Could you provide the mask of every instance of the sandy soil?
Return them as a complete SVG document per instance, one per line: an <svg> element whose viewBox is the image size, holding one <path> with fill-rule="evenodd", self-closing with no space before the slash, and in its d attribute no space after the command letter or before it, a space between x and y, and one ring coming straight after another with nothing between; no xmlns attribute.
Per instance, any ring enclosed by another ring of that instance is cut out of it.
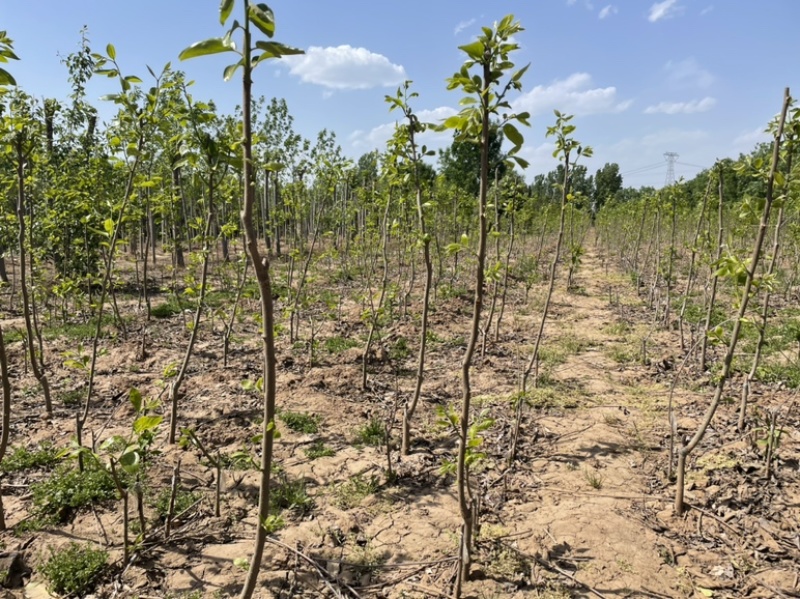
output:
<svg viewBox="0 0 800 599"><path fill-rule="evenodd" d="M476 467L472 480L484 499L473 576L463 595L474 599L545 597L800 597L800 483L797 409L782 422L786 431L771 478L765 478L762 454L748 436L735 433L735 405L724 404L692 461L687 498L693 509L678 517L672 511L674 486L667 477L667 404L670 387L679 370L677 333L655 329L652 317L625 277L589 243L572 291L560 282L546 333L540 383L523 415L523 436L512 468L505 465L514 413L510 401L531 351L543 300L544 284L534 288L526 305L519 289L511 292L498 343L488 342L486 356L476 358L473 383L477 407L496 421L484 434L485 459ZM361 345L334 354L318 347L315 364L309 364L307 345L291 346L285 335L280 338L278 389L281 410L314 414L320 422L318 433L295 433L279 420L276 482L303 481L313 503L305 510L285 510L285 526L267 546L258 597L445 597L451 593L460 520L453 477L440 475L440 466L455 454L455 436L436 427L436 408L458 402L460 364L472 301L464 294L437 301L430 325L434 334L420 411L413 425L413 454L401 459L392 451L396 481L387 481L385 449L357 444L355 433L372 419L394 420L392 440L397 447L399 407L412 392L418 330L416 306L385 329L370 366L369 390L361 390ZM169 486L174 466L180 462L180 488L198 493L198 499L175 524L168 539L153 506L147 503L147 533L131 564L122 564L121 504L113 502L77 512L65 525L15 535L13 528L31 514L30 484L50 475L46 469L6 474L1 484L9 530L1 535L6 552L19 552L32 572L25 589L11 589L8 596L47 597L38 568L51 549L76 540L108 547L114 566L96 589L96 597L234 597L245 575L240 560L249 558L255 528L258 474L255 470L224 470L221 516L213 516L214 470L196 449L167 445L164 421L147 481L149 501ZM210 451L225 454L254 447L247 441L260 431L260 399L241 382L258 379L260 356L254 321L255 300L247 300L236 330L228 368L221 366L221 317L205 320L180 402L179 427L192 427ZM149 397L165 399L164 368L180 361L188 336L186 314L144 324L140 316L127 332L106 337L86 436L99 443L114 434L128 434L134 415L126 396L133 386ZM9 344L15 394L11 439L13 448L51 441L61 448L69 445L76 409L57 399L54 419L43 419L40 392L30 374L24 372L21 341ZM688 370L682 372L675 394L680 435L691 434L710 398L709 376ZM339 336L359 340L365 332L352 288L342 306L342 320L315 318L318 340ZM76 340L61 338L46 345L56 398L81 387L81 375L62 366L65 351L78 349ZM790 405L794 395L779 386L759 385L753 396L760 407ZM321 442L336 453L312 460L304 453ZM147 358L137 360L142 326L148 327ZM409 351L392 357L399 338L406 338ZM310 321L301 319L301 339L309 339ZM15 323L3 321L6 334Z"/></svg>

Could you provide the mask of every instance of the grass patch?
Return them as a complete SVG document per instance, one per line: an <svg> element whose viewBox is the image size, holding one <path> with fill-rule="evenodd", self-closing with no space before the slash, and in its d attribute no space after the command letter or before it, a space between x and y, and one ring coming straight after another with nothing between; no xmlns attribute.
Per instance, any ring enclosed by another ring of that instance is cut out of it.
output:
<svg viewBox="0 0 800 599"><path fill-rule="evenodd" d="M62 338L81 340L93 339L96 333L97 323L94 318L86 322L66 323L50 327L45 327L42 331L42 336L44 340L50 341ZM113 314L105 314L102 319L102 327L114 325L115 321ZM101 330L101 337L105 336Z"/></svg>
<svg viewBox="0 0 800 599"><path fill-rule="evenodd" d="M605 477L595 470L587 468L583 472L584 478L590 486L594 489L598 490L602 489L604 483Z"/></svg>
<svg viewBox="0 0 800 599"><path fill-rule="evenodd" d="M98 466L88 463L83 472L66 466L58 467L49 478L39 483L32 484L30 488L32 493L34 506L30 522L42 525L65 523L69 521L78 509L91 504L110 500L116 498L116 488L112 479L108 472Z"/></svg>
<svg viewBox="0 0 800 599"><path fill-rule="evenodd" d="M346 482L336 486L333 491L334 497L334 503L340 508L345 510L357 507L366 497L375 493L379 487L379 481L377 476L372 476L368 478L358 473Z"/></svg>
<svg viewBox="0 0 800 599"><path fill-rule="evenodd" d="M166 319L181 313L185 309L189 309L195 307L194 305L186 301L172 297L165 302L152 307L150 313L153 318Z"/></svg>
<svg viewBox="0 0 800 599"><path fill-rule="evenodd" d="M611 323L603 327L603 332L613 336L622 337L626 336L632 330L630 326L626 323L622 321Z"/></svg>
<svg viewBox="0 0 800 599"><path fill-rule="evenodd" d="M356 430L355 439L355 444L377 447L383 445L386 439L386 433L384 424L379 418L373 417L365 424Z"/></svg>
<svg viewBox="0 0 800 599"><path fill-rule="evenodd" d="M327 353L336 355L344 352L349 349L359 346L359 342L357 340L339 336L335 336L324 340L324 348Z"/></svg>
<svg viewBox="0 0 800 599"><path fill-rule="evenodd" d="M800 367L796 364L762 364L757 369L756 375L758 380L768 383L784 383L789 389L797 389L800 385Z"/></svg>
<svg viewBox="0 0 800 599"><path fill-rule="evenodd" d="M25 447L17 447L0 462L0 470L8 473L34 469L52 468L58 461L58 450L50 443L45 442L33 449L29 449Z"/></svg>
<svg viewBox="0 0 800 599"><path fill-rule="evenodd" d="M304 453L308 459L313 460L324 457L330 457L336 454L335 450L326 446L321 440L313 443L308 447L304 449Z"/></svg>
<svg viewBox="0 0 800 599"><path fill-rule="evenodd" d="M295 432L309 434L314 434L318 432L321 420L320 416L306 413L287 411L280 411L279 417L289 429Z"/></svg>
<svg viewBox="0 0 800 599"><path fill-rule="evenodd" d="M108 553L102 550L93 549L91 545L81 545L77 543L70 543L67 547L59 549L57 553L51 547L51 557L41 566L40 571L47 582L47 587L50 592L60 595L82 596L90 591L106 568L108 560Z"/></svg>
<svg viewBox="0 0 800 599"><path fill-rule="evenodd" d="M272 500L274 508L281 510L288 510L300 516L307 514L314 506L314 501L308 493L306 482L302 480L289 480L286 475L280 475L280 482L276 488L272 490Z"/></svg>
<svg viewBox="0 0 800 599"><path fill-rule="evenodd" d="M198 501L202 497L201 493L186 490L182 488L178 488L175 495L174 512L175 515L180 514L187 510ZM169 507L171 495L171 488L167 487L160 491L153 505L162 520L166 519L169 513Z"/></svg>

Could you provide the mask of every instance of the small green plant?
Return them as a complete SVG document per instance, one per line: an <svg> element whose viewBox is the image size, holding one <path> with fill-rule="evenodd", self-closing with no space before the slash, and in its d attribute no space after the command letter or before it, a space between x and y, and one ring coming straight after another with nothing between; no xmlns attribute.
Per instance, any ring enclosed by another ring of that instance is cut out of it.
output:
<svg viewBox="0 0 800 599"><path fill-rule="evenodd" d="M584 469L583 474L585 479L591 487L597 490L602 489L605 479L605 477L595 470L587 468L588 469Z"/></svg>
<svg viewBox="0 0 800 599"><path fill-rule="evenodd" d="M352 552L348 557L348 564L355 570L355 574L360 577L370 574L386 562L389 556L388 552L378 552L369 542L364 545L355 547Z"/></svg>
<svg viewBox="0 0 800 599"><path fill-rule="evenodd" d="M360 344L357 340L339 336L335 336L325 340L324 345L325 351L331 354L340 354L347 350L357 346Z"/></svg>
<svg viewBox="0 0 800 599"><path fill-rule="evenodd" d="M312 444L303 451L308 459L313 460L324 457L330 457L336 454L335 450L327 446L321 441L317 441Z"/></svg>
<svg viewBox="0 0 800 599"><path fill-rule="evenodd" d="M35 448L31 449L24 447L18 447L0 462L0 470L7 473L33 469L41 469L53 467L58 461L58 451L51 443L45 442Z"/></svg>
<svg viewBox="0 0 800 599"><path fill-rule="evenodd" d="M47 581L48 591L61 595L69 595L82 596L87 592L91 590L106 567L108 560L108 555L105 551L93 549L91 545L81 545L77 543L70 543L66 548L62 548L57 552L51 549L51 555L40 569L41 573Z"/></svg>
<svg viewBox="0 0 800 599"><path fill-rule="evenodd" d="M59 396L64 406L73 408L80 406L85 394L85 390L81 388L77 388L69 391L64 392Z"/></svg>
<svg viewBox="0 0 800 599"><path fill-rule="evenodd" d="M166 319L181 313L184 309L191 308L191 304L187 302L175 300L174 298L166 302L152 307L150 314L152 317L160 319Z"/></svg>
<svg viewBox="0 0 800 599"><path fill-rule="evenodd" d="M33 520L45 525L68 522L78 509L96 503L115 499L116 489L113 479L107 471L95 463L88 462L83 471L66 466L61 466L46 480L31 485L34 507L32 513Z"/></svg>
<svg viewBox="0 0 800 599"><path fill-rule="evenodd" d="M269 514L261 523L263 528L267 534L273 534L285 527L285 522L282 516L274 514Z"/></svg>
<svg viewBox="0 0 800 599"><path fill-rule="evenodd" d="M319 424L321 420L320 416L311 414L284 410L279 413L279 417L289 429L295 432L309 434L314 434L318 432Z"/></svg>
<svg viewBox="0 0 800 599"><path fill-rule="evenodd" d="M202 497L201 493L190 491L182 488L178 488L175 495L174 512L175 515L183 513L196 503ZM161 490L155 500L154 506L160 518L163 519L167 518L169 514L169 507L171 495L171 489L167 487Z"/></svg>
<svg viewBox="0 0 800 599"><path fill-rule="evenodd" d="M356 444L378 447L384 444L386 440L386 430L383 422L378 417L373 417L365 424L357 429L355 439Z"/></svg>
<svg viewBox="0 0 800 599"><path fill-rule="evenodd" d="M285 473L279 476L280 483L273 491L273 505L275 509L282 510L287 510L301 516L309 512L314 507L314 502L307 492L307 486L305 480L289 480Z"/></svg>
<svg viewBox="0 0 800 599"><path fill-rule="evenodd" d="M401 361L405 360L411 356L411 350L405 337L399 337L391 346L389 350L389 356L392 361Z"/></svg>
<svg viewBox="0 0 800 599"><path fill-rule="evenodd" d="M359 505L364 498L375 493L379 487L379 481L378 477L374 475L368 478L361 474L357 474L344 483L337 485L334 489L334 501L337 506L342 509L350 509Z"/></svg>

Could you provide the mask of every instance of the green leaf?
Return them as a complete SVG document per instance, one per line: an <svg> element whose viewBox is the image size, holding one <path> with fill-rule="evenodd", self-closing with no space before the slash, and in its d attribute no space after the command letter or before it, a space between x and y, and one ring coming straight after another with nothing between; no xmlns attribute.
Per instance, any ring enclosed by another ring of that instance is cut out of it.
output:
<svg viewBox="0 0 800 599"><path fill-rule="evenodd" d="M138 435L149 431L153 431L160 425L163 420L163 416L159 415L146 415L138 418L134 421L133 428L134 432Z"/></svg>
<svg viewBox="0 0 800 599"><path fill-rule="evenodd" d="M126 471L131 473L137 471L140 461L140 457L139 452L134 450L135 451L128 451L121 456L120 455L119 462L120 464Z"/></svg>
<svg viewBox="0 0 800 599"><path fill-rule="evenodd" d="M112 447L119 445L123 445L128 442L120 435L114 435L103 442L100 447L101 450L106 450Z"/></svg>
<svg viewBox="0 0 800 599"><path fill-rule="evenodd" d="M272 58L290 55L295 55L304 54L304 50L286 45L278 42L272 42L258 41L256 43L256 47L265 53L261 56L259 60L263 60L266 58Z"/></svg>
<svg viewBox="0 0 800 599"><path fill-rule="evenodd" d="M231 13L234 5L234 0L221 0L220 7L220 24L224 25Z"/></svg>
<svg viewBox="0 0 800 599"><path fill-rule="evenodd" d="M249 567L249 561L248 559L243 557L238 557L240 558L235 558L233 561L234 566L243 570L247 570Z"/></svg>
<svg viewBox="0 0 800 599"><path fill-rule="evenodd" d="M248 18L259 30L270 38L274 35L275 28L274 15L271 9L265 3L259 3L257 4L249 4L247 12Z"/></svg>
<svg viewBox="0 0 800 599"><path fill-rule="evenodd" d="M139 77L131 75L132 76L126 76L123 80L129 83L140 84L142 83L142 81Z"/></svg>
<svg viewBox="0 0 800 599"><path fill-rule="evenodd" d="M143 398L141 392L136 388L132 388L129 394L129 399L134 409L137 414L141 412L143 403Z"/></svg>
<svg viewBox="0 0 800 599"><path fill-rule="evenodd" d="M223 77L224 81L229 81L233 76L239 67L243 66L243 60L241 60L234 64L228 65L225 69L223 73Z"/></svg>
<svg viewBox="0 0 800 599"><path fill-rule="evenodd" d="M108 57L112 60L116 60L116 52L115 48L113 44L109 43L110 44L107 44L106 50Z"/></svg>
<svg viewBox="0 0 800 599"><path fill-rule="evenodd" d="M514 125L510 123L506 123L503 127L503 132L506 137L515 147L519 147L523 144L524 140L523 136L519 132Z"/></svg>
<svg viewBox="0 0 800 599"><path fill-rule="evenodd" d="M704 597L708 597L710 598L714 596L714 591L706 588L701 587L697 586L697 591L701 593Z"/></svg>
<svg viewBox="0 0 800 599"><path fill-rule="evenodd" d="M454 115L446 119L442 125L443 128L447 129L460 128L464 122L464 118L458 115Z"/></svg>
<svg viewBox="0 0 800 599"><path fill-rule="evenodd" d="M12 75L5 70L0 68L0 86L5 86L10 85L15 86L16 82Z"/></svg>
<svg viewBox="0 0 800 599"><path fill-rule="evenodd" d="M104 220L104 229L105 231L109 236L113 234L115 224L113 219L109 218Z"/></svg>
<svg viewBox="0 0 800 599"><path fill-rule="evenodd" d="M484 55L485 47L482 41L477 40L469 44L461 46L458 48L466 53L475 60L482 60Z"/></svg>
<svg viewBox="0 0 800 599"><path fill-rule="evenodd" d="M225 38L211 38L193 44L182 51L179 55L179 60L186 60L191 58L225 52L235 51L235 45L232 40Z"/></svg>

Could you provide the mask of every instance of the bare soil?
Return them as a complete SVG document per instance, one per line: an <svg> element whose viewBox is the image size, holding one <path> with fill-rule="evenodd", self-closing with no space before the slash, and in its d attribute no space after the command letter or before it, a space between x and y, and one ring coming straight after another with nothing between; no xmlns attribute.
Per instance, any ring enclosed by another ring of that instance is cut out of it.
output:
<svg viewBox="0 0 800 599"><path fill-rule="evenodd" d="M473 575L463 595L474 599L545 597L800 597L800 451L797 409L783 415L784 435L769 479L755 434L736 434L736 401L724 404L690 466L687 513L679 517L672 512L674 485L667 477L669 428L666 408L673 380L680 438L694 431L712 394L709 374L681 368L678 333L660 330L626 278L590 242L571 291L559 282L546 336L539 384L525 413L519 455L511 468L505 466L513 418L511 400L530 354L540 316L545 286L534 287L526 304L521 290L511 289L498 344L489 340L485 357L476 358L473 383L477 406L496 421L484 435L485 457L471 477L484 500ZM317 307L315 338L321 341L337 336L359 341L359 346L332 354L321 343L311 364L307 343L291 346L286 335L280 336L278 388L280 410L317 415L321 424L315 434L293 432L279 420L276 481L304 481L314 504L308 510L284 510L285 525L268 545L257 595L261 597L450 597L460 521L453 478L440 473L442 462L455 456L455 436L437 426L437 408L456 404L460 396L460 364L472 306L469 292L437 299L431 322L433 337L420 411L413 425L413 455L400 459L397 450L400 407L413 389L418 330L416 303L384 329L370 364L369 390L361 390L362 305L353 299L360 291L348 288L339 321ZM256 521L258 471L225 470L220 518L213 515L214 470L196 449L167 445L165 419L147 481L150 500L169 487L174 465L180 463L181 488L199 493L200 499L177 521L168 539L153 506L147 505L148 528L131 564L122 564L122 507L117 501L80 511L65 525L15 535L14 527L31 516L30 484L51 474L33 469L3 477L2 491L9 530L0 536L7 552L20 552L32 573L24 590L10 590L8 596L48 597L38 567L52 550L74 540L108 548L114 566L96 589L96 597L234 597L245 575L239 561L250 556ZM241 382L261 376L255 299L247 299L236 328L228 368L222 367L221 316L205 317L180 404L179 427L191 427L211 452L255 451L249 440L260 431L261 401L256 392L244 390ZM145 322L140 312L124 335L109 324L85 441L99 443L114 434L128 434L134 415L126 396L134 386L148 397L165 399L165 368L180 361L188 338L189 313ZM77 408L59 400L84 385L80 374L63 366L65 352L78 350L81 340L63 337L46 343L46 357L56 398L55 418L44 420L41 393L24 364L22 341L9 343L14 392L11 445L31 447L46 441L68 447ZM373 419L394 422L391 457L397 480L387 480L385 448L359 445L355 433ZM759 407L791 406L795 394L779 385L758 384L753 397ZM321 442L336 454L311 460L304 453ZM147 357L138 360L142 332L147 327ZM301 340L310 338L310 320L301 316ZM120 299L124 315L136 311L136 301ZM20 325L12 315L1 323L6 333ZM736 398L740 382L734 380L728 394ZM396 352L401 337L410 351Z"/></svg>

